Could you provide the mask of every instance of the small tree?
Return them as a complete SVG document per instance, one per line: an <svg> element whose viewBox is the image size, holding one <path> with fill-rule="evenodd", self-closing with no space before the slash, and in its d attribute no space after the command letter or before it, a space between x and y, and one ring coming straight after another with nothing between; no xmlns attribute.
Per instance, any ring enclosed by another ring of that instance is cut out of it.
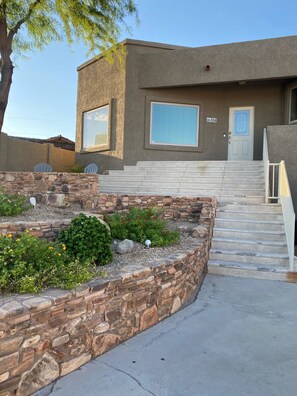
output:
<svg viewBox="0 0 297 396"><path fill-rule="evenodd" d="M70 44L77 40L82 40L92 52L96 50L105 51L110 48L115 49L117 41L122 25L126 26L124 21L127 16L133 15L137 17L136 7L133 0L0 0L0 73L1 77L0 86L0 133L2 129L4 116L8 101L14 67L12 57L13 51L22 54L33 49L41 49L52 41L61 41L66 39Z"/></svg>

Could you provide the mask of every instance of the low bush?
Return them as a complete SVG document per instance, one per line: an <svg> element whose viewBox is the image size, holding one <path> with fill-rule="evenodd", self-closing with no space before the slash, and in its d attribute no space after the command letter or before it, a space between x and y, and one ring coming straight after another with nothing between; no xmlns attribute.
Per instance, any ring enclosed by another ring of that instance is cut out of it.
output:
<svg viewBox="0 0 297 396"><path fill-rule="evenodd" d="M23 293L28 292L32 293L37 292L49 287L70 288L76 287L82 283L87 281L94 277L94 271L89 263L91 262L75 260L67 254L67 249L65 245L58 243L55 244L46 242L33 236L27 232L18 237L14 237L10 234L0 237L0 292L16 292Z"/></svg>
<svg viewBox="0 0 297 396"><path fill-rule="evenodd" d="M99 221L95 216L88 216L81 214L71 221L71 225L67 228L61 231L58 236L58 241L65 244L67 247L67 252L74 258L83 261L87 260L91 262L94 262L98 265L104 265L108 263L112 260L112 254L110 246L112 241L110 234L106 226Z"/></svg>
<svg viewBox="0 0 297 396"><path fill-rule="evenodd" d="M131 208L128 213L119 214L118 213L108 216L107 221L111 229L111 233L112 237L120 240L129 239L143 243L148 239L152 242L152 246L165 246L177 243L179 242L180 236L179 231L171 231L166 228L166 221L161 218L161 211L156 208L149 208L145 209L135 208Z"/></svg>
<svg viewBox="0 0 297 396"><path fill-rule="evenodd" d="M10 194L6 192L3 188L0 188L0 216L11 216L18 215L22 213L30 208L30 205L26 203L26 197L22 195L18 194Z"/></svg>
<svg viewBox="0 0 297 396"><path fill-rule="evenodd" d="M73 165L70 169L71 172L74 173L84 173L84 169L86 165L78 163L75 163L75 165Z"/></svg>

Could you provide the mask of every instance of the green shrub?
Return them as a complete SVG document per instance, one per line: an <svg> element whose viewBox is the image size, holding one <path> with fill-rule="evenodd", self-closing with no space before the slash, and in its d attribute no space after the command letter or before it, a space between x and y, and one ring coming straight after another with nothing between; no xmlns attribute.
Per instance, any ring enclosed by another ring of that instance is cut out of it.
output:
<svg viewBox="0 0 297 396"><path fill-rule="evenodd" d="M74 173L83 173L84 171L85 166L84 164L76 163L75 162L75 166L74 164L70 169L71 172Z"/></svg>
<svg viewBox="0 0 297 396"><path fill-rule="evenodd" d="M87 260L94 262L98 265L104 265L108 263L112 260L112 253L110 247L112 241L110 234L105 225L104 225L95 217L81 214L72 220L70 226L59 233L58 238L59 242L64 243L67 247L67 252L75 258L83 261Z"/></svg>
<svg viewBox="0 0 297 396"><path fill-rule="evenodd" d="M80 262L71 258L67 253L67 249L65 245L59 244L48 243L26 232L18 237L14 237L10 234L7 236L0 236L0 292L17 292L21 293L30 292L38 292L48 287L73 288L89 280L94 276L94 272L91 267L89 262Z"/></svg>
<svg viewBox="0 0 297 396"><path fill-rule="evenodd" d="M26 203L26 197L22 195L18 194L10 194L6 192L3 188L0 188L0 216L11 216L18 215L29 209L30 207L31 206Z"/></svg>
<svg viewBox="0 0 297 396"><path fill-rule="evenodd" d="M112 237L120 240L129 239L143 243L147 239L151 240L153 246L165 246L180 242L179 241L180 237L179 231L170 231L166 229L166 221L160 218L162 212L156 208L149 208L145 209L135 208L131 208L128 213L120 214L118 213L108 216L107 221L111 229L111 233Z"/></svg>

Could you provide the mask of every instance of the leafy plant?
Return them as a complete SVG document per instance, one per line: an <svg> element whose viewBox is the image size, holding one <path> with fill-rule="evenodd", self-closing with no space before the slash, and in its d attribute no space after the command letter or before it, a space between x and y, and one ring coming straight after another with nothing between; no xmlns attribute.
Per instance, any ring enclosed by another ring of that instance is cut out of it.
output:
<svg viewBox="0 0 297 396"><path fill-rule="evenodd" d="M107 221L111 229L111 234L113 238L120 239L131 239L143 243L147 239L151 240L153 246L165 246L180 242L179 241L180 237L179 231L171 231L166 228L166 221L161 218L161 211L156 208L149 208L145 209L135 208L131 208L128 213L120 214L118 213L108 216Z"/></svg>
<svg viewBox="0 0 297 396"><path fill-rule="evenodd" d="M85 165L79 163L75 163L75 165L73 165L70 169L71 172L74 173L83 173L84 171Z"/></svg>
<svg viewBox="0 0 297 396"><path fill-rule="evenodd" d="M97 264L102 265L109 263L112 259L112 254L110 246L112 241L108 230L95 216L87 216L81 213L81 214L73 219L70 226L68 228L61 231L58 236L58 240L66 245L68 253L69 254L76 259L83 261L88 260Z"/></svg>
<svg viewBox="0 0 297 396"><path fill-rule="evenodd" d="M10 194L6 192L3 188L0 188L0 216L11 216L18 215L29 209L30 207L26 202L26 197L20 194Z"/></svg>
<svg viewBox="0 0 297 396"><path fill-rule="evenodd" d="M90 279L95 275L89 261L81 262L70 257L67 253L67 247L62 244L58 244L48 243L26 232L18 237L14 237L10 234L0 237L0 292L18 292L22 293L29 292L38 292L48 287L73 288Z"/></svg>

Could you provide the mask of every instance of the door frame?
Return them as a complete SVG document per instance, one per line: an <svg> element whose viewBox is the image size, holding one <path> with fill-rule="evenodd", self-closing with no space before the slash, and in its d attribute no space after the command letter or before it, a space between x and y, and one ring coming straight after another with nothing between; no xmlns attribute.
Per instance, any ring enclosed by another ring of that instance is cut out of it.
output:
<svg viewBox="0 0 297 396"><path fill-rule="evenodd" d="M230 148L229 150L230 145L229 141L230 135L232 140L232 133L233 125L232 125L234 118L234 111L237 110L250 110L250 156L249 160L253 161L254 143L254 128L255 110L255 106L235 106L229 108L229 119L228 140L228 161L232 161L232 159L230 159Z"/></svg>

